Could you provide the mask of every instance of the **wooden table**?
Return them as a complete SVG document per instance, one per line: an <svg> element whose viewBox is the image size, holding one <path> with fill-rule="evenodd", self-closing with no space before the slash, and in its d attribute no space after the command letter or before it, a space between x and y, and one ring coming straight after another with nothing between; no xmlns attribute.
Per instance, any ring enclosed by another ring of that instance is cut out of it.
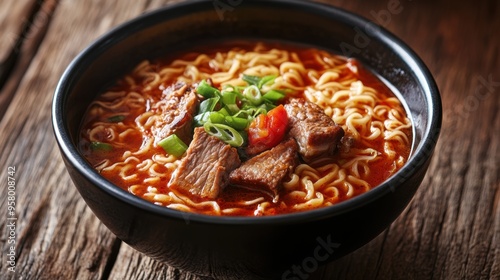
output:
<svg viewBox="0 0 500 280"><path fill-rule="evenodd" d="M310 279L500 279L500 185L499 180L500 104L500 6L496 0L482 1L437 1L386 0L372 1L324 0L361 15L391 31L408 43L421 57L434 75L442 95L444 111L443 129L429 170L413 201L396 221L374 240L357 251L318 270ZM201 279L195 276L164 265L140 254L119 240L98 221L76 191L64 167L52 132L51 121L51 102L56 83L69 62L89 43L113 27L146 11L181 1L151 0L91 1L47 0L2 0L0 7L0 72L1 76L0 109L0 158L1 206L0 211L1 247L0 278L9 279ZM10 214L8 204L15 201L15 211ZM9 262L9 258L15 260L15 269Z"/></svg>

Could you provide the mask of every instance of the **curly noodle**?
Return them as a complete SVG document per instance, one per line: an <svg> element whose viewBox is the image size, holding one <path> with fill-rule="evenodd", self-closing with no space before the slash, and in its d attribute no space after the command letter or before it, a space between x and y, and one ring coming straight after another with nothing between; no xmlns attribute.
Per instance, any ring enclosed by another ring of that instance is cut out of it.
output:
<svg viewBox="0 0 500 280"><path fill-rule="evenodd" d="M82 133L82 143L101 142L113 145L115 151L96 155L84 144L82 149L89 160L102 175L132 193L156 204L177 210L215 215L249 215L267 215L311 209L328 206L368 191L401 168L409 155L412 125L400 101L392 95L382 92L377 88L367 86L359 72L362 68L356 62L322 50L272 47L264 43L256 43L250 48L232 48L226 51L216 51L212 53L189 53L167 64L145 61L139 64L131 73L120 80L115 88L104 93L90 105ZM166 183L178 165L178 160L157 147L151 132L159 122L160 115L153 109L162 106L161 92L175 83L197 84L201 80L210 78L215 86L234 85L246 85L241 78L242 74L259 76L272 75L278 76L271 88L293 90L290 94L300 96L319 105L347 133L343 140L344 147L334 159L300 164L283 184L279 197L272 199L263 194L246 199L236 199L225 205L219 200L196 202L167 188ZM110 123L109 118L120 114L125 119Z"/></svg>

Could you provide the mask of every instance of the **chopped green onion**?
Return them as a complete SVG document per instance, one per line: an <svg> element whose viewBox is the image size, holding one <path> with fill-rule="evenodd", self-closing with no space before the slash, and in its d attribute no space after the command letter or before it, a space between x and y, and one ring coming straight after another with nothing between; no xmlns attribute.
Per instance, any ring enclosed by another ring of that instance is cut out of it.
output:
<svg viewBox="0 0 500 280"><path fill-rule="evenodd" d="M223 114L225 116L229 116L230 114L226 108L223 108L219 110L218 113Z"/></svg>
<svg viewBox="0 0 500 280"><path fill-rule="evenodd" d="M188 147L176 134L173 134L158 142L158 145L164 149L166 153L167 153L176 157L179 158L185 153Z"/></svg>
<svg viewBox="0 0 500 280"><path fill-rule="evenodd" d="M248 87L243 91L243 96L249 100L251 104L255 105L259 105L263 102L261 93L257 86L253 85Z"/></svg>
<svg viewBox="0 0 500 280"><path fill-rule="evenodd" d="M213 123L224 123L225 121L225 117L227 117L223 114L218 112L211 112L210 115L210 121Z"/></svg>
<svg viewBox="0 0 500 280"><path fill-rule="evenodd" d="M211 112L209 118L211 123L216 124L225 124L237 130L243 130L247 128L250 122L249 120L245 118L241 118L223 114L218 112Z"/></svg>
<svg viewBox="0 0 500 280"><path fill-rule="evenodd" d="M257 107L253 106L248 106L243 107L241 111L239 112L244 111L240 114L247 114L250 118L254 118L258 116L260 114L266 114L268 110L267 111L264 105L264 107L262 106ZM242 117L244 116L239 116L239 114L235 114L235 116Z"/></svg>
<svg viewBox="0 0 500 280"><path fill-rule="evenodd" d="M220 91L217 89L211 86L204 80L200 82L196 90L198 94L199 94L206 98L211 98L216 96L220 96Z"/></svg>
<svg viewBox="0 0 500 280"><path fill-rule="evenodd" d="M127 116L121 115L114 115L116 116L112 116L107 119L109 122L116 123L123 121L126 117Z"/></svg>
<svg viewBox="0 0 500 280"><path fill-rule="evenodd" d="M263 98L272 102L276 102L284 98L285 96L285 94L279 91L275 90L269 90L268 92L263 95Z"/></svg>
<svg viewBox="0 0 500 280"><path fill-rule="evenodd" d="M235 91L236 89L236 87L232 85L228 84L225 84L223 87L223 91Z"/></svg>
<svg viewBox="0 0 500 280"><path fill-rule="evenodd" d="M276 77L277 76L271 75L267 75L269 76L264 76L259 82L257 86L258 86L259 89L262 89L263 86L267 84L272 82L273 84Z"/></svg>
<svg viewBox="0 0 500 280"><path fill-rule="evenodd" d="M242 79L250 85L258 86L262 78L257 76L255 76L243 74Z"/></svg>
<svg viewBox="0 0 500 280"><path fill-rule="evenodd" d="M207 113L202 113L195 116L194 118L195 126L201 126L208 121L209 121L210 113L211 112L205 112Z"/></svg>
<svg viewBox="0 0 500 280"><path fill-rule="evenodd" d="M243 74L242 79L250 85L254 85L258 87L260 89L265 85L272 82L276 79L276 76L274 75L270 75L262 77L249 75Z"/></svg>
<svg viewBox="0 0 500 280"><path fill-rule="evenodd" d="M195 125L198 126L202 126L205 122L209 121L210 113L213 112L218 103L220 99L220 97L214 97L205 100L201 102L199 108L198 113L199 114L194 117Z"/></svg>
<svg viewBox="0 0 500 280"><path fill-rule="evenodd" d="M222 103L226 105L235 104L236 104L236 100L237 96L236 92L230 91L223 91L222 94Z"/></svg>
<svg viewBox="0 0 500 280"><path fill-rule="evenodd" d="M233 128L227 125L221 124L216 124L209 122L204 124L205 131L209 134L218 138L228 144L234 147L240 147L245 142L242 135L237 131Z"/></svg>
<svg viewBox="0 0 500 280"><path fill-rule="evenodd" d="M227 91L222 93L222 103L224 104L227 111L233 114L239 111L240 109L237 105L236 103L237 99L237 94L238 93L234 92Z"/></svg>
<svg viewBox="0 0 500 280"><path fill-rule="evenodd" d="M199 113L204 113L214 111L215 108L220 99L220 97L212 97L201 102L200 104Z"/></svg>
<svg viewBox="0 0 500 280"><path fill-rule="evenodd" d="M250 121L248 119L230 116L226 116L224 120L226 124L233 128L237 130L242 130L246 129L249 125Z"/></svg>
<svg viewBox="0 0 500 280"><path fill-rule="evenodd" d="M235 114L240 111L240 108L235 104L229 104L225 106L226 111L230 112L230 114Z"/></svg>
<svg viewBox="0 0 500 280"><path fill-rule="evenodd" d="M96 151L109 151L113 150L113 146L111 144L95 141L94 141L90 143L90 146L91 150Z"/></svg>
<svg viewBox="0 0 500 280"><path fill-rule="evenodd" d="M224 85L222 90L212 87L205 81L200 81L196 91L206 99L200 104L198 113L194 118L196 126L203 126L206 132L233 146L238 147L245 144L247 138L246 131L252 121L260 114L265 114L270 110L276 107L275 103L286 96L285 91L270 89L266 87L265 91L261 88L274 83L276 76L272 75L261 77L243 74L242 79L248 84L245 86Z"/></svg>
<svg viewBox="0 0 500 280"><path fill-rule="evenodd" d="M246 119L248 120L253 119L253 117L249 112L247 109L243 109L237 112L237 113L233 115L233 117Z"/></svg>

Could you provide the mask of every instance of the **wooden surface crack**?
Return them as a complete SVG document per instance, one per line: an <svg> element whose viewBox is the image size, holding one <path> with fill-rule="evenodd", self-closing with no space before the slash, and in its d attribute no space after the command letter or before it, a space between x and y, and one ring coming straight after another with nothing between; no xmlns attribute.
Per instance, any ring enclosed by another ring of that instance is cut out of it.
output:
<svg viewBox="0 0 500 280"><path fill-rule="evenodd" d="M101 280L105 280L109 279L110 275L115 264L122 244L121 240L117 238L116 237L113 243L112 242L111 250L108 257L107 258L105 266L102 275Z"/></svg>

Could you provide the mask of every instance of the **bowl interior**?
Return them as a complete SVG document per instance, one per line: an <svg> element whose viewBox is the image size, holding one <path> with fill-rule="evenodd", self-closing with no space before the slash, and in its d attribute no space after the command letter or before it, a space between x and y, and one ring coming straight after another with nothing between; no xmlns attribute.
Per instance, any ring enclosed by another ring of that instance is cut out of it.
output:
<svg viewBox="0 0 500 280"><path fill-rule="evenodd" d="M61 78L54 95L52 114L54 131L66 164L75 184L91 209L117 236L141 252L172 265L203 275L221 276L227 270L237 271L243 262L245 268L263 275L272 272L279 276L292 265L305 259L318 244L318 237L331 238L343 245L328 258L334 259L353 251L379 234L398 216L410 200L424 176L439 134L441 122L441 103L439 93L432 76L417 55L397 38L375 24L345 11L333 7L305 1L260 0L239 2L234 6L216 6L217 0L191 1L166 7L141 16L114 29L96 41L75 58ZM88 164L78 150L79 131L83 117L91 101L107 87L129 72L143 59L155 59L199 44L244 38L264 40L279 40L315 46L346 56L355 58L394 89L407 107L414 127L413 151L406 165L384 183L366 193L333 206L305 212L266 217L216 217L185 213L158 206L134 196L105 180ZM309 229L307 236L297 233L297 225ZM213 236L214 243L207 243L205 233ZM247 253L242 257L241 249ZM248 242L250 235L254 242ZM161 244L152 241L163 240Z"/></svg>
<svg viewBox="0 0 500 280"><path fill-rule="evenodd" d="M73 61L63 76L56 90L53 115L56 134L61 139L67 155L86 169L91 169L77 150L80 124L86 109L90 103L103 89L128 72L143 59L153 59L175 51L208 41L246 38L268 40L281 40L311 45L355 58L398 91L406 104L414 126L414 142L413 153L406 166L384 184L369 192L385 192L392 188L397 187L398 177L404 177L429 157L437 140L440 124L441 106L437 88L428 70L420 60L405 44L383 29L368 21L339 9L303 1L245 1L231 9L216 8L211 1L195 1L172 6L149 13L116 28L92 44ZM367 194L340 204L352 205Z"/></svg>

